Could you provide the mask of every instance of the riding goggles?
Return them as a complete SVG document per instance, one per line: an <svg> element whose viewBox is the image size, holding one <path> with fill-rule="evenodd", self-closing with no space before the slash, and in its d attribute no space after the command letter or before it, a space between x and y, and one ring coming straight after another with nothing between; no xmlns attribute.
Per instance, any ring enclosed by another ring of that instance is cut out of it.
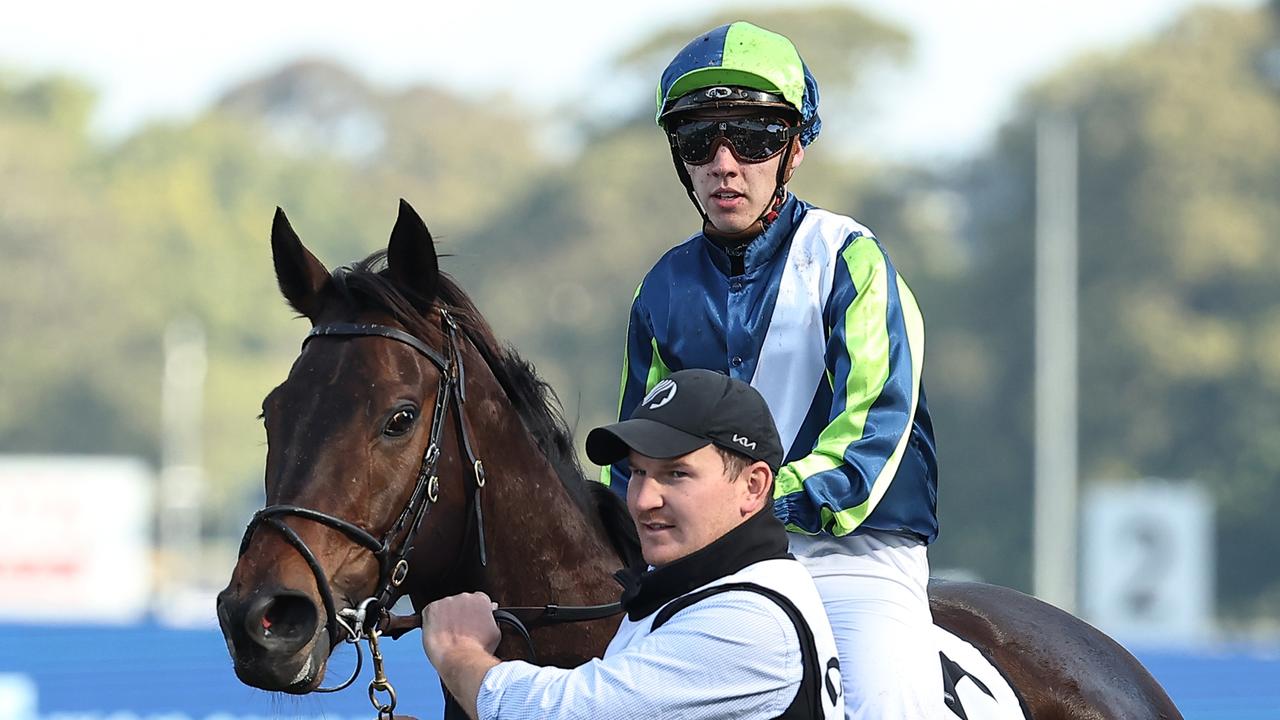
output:
<svg viewBox="0 0 1280 720"><path fill-rule="evenodd" d="M711 161L718 145L723 142L740 162L757 163L770 159L781 152L791 140L802 132L803 127L792 127L777 117L749 117L745 118L692 119L676 124L668 133L670 143L682 161L691 165L701 165Z"/></svg>

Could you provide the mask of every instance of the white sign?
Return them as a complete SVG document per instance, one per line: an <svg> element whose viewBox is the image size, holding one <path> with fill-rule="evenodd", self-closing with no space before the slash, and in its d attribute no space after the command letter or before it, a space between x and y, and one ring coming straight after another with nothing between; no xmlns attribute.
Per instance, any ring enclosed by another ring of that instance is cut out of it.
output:
<svg viewBox="0 0 1280 720"><path fill-rule="evenodd" d="M1150 646L1186 645L1206 640L1211 633L1213 613L1212 498L1199 484L1149 480L1120 484L1096 484L1085 490L1082 521L1084 614L1088 620L1123 643Z"/></svg>
<svg viewBox="0 0 1280 720"><path fill-rule="evenodd" d="M29 720L36 717L37 695L35 683L28 677L24 675L8 673L0 673L0 720Z"/></svg>
<svg viewBox="0 0 1280 720"><path fill-rule="evenodd" d="M142 462L129 458L0 456L0 620L22 622L137 622L146 612L151 585L150 529L152 513L153 477Z"/></svg>

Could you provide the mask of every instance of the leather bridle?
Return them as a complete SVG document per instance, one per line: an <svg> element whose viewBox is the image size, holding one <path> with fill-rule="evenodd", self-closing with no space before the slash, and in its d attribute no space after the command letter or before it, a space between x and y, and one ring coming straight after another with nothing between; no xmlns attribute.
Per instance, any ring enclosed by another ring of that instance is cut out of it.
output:
<svg viewBox="0 0 1280 720"><path fill-rule="evenodd" d="M420 527L439 497L438 465L445 422L451 408L457 420L459 444L472 471L476 489L472 500L480 565L488 565L480 494L486 480L484 466L474 451L464 417L466 371L459 347L457 322L447 309L439 308L448 346L444 356L408 332L386 325L367 323L330 323L314 327L302 343L321 337L383 337L409 346L432 362L440 370L440 384L432 415L429 438L410 499L393 524L381 538L347 520L314 509L288 504L270 505L256 512L248 524L238 552L243 556L258 525L273 527L304 558L315 578L325 609L331 646L343 640L356 645L357 665L350 677L338 687L318 688L315 692L333 692L350 686L362 668L359 640L368 639L376 676L370 684L370 699L381 717L392 717L396 701L394 690L384 676L376 638L384 633L394 639L421 624L421 616L396 617L389 614L394 595L409 573L409 557ZM333 594L316 557L303 540L282 518L293 516L331 527L371 552L380 564L376 594L356 607L337 611ZM531 659L537 659L528 627L603 619L621 613L620 602L602 605L573 607L555 605L500 608L494 611L495 621L512 627L526 642ZM390 702L382 703L375 694L387 692ZM346 639L337 637L339 627L347 633ZM461 544L458 564L467 547Z"/></svg>
<svg viewBox="0 0 1280 720"><path fill-rule="evenodd" d="M370 551L379 562L379 578L376 588L374 613L360 612L362 622L378 622L391 606L393 595L408 575L410 555L420 527L439 496L439 479L437 471L446 416L452 406L457 420L460 445L473 472L475 483L474 509L481 566L487 565L480 492L485 483L485 471L472 446L463 414L465 370L457 339L458 326L451 314L441 307L440 313L449 343L445 357L411 334L389 326L365 323L331 323L314 327L303 342L303 347L312 340L323 337L383 337L409 346L432 362L440 371L440 385L432 415L428 442L409 501L395 521L381 538L347 520L314 509L288 504L270 505L256 512L249 522L239 550L240 555L244 554L256 529L264 524L273 528L305 559L313 574L325 607L331 644L339 642L338 629L342 628L352 637L359 637L365 629L350 627L336 609L332 591L314 554L293 528L282 519L291 516L313 521L339 531L352 541Z"/></svg>

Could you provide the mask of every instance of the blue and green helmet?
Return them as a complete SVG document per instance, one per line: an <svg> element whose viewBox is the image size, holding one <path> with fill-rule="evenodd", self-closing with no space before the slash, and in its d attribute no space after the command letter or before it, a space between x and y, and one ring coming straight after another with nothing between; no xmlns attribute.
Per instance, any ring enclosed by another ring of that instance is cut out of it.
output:
<svg viewBox="0 0 1280 720"><path fill-rule="evenodd" d="M794 110L805 127L799 138L805 147L816 138L822 126L817 111L819 99L817 83L792 42L784 36L743 21L739 21L715 28L695 38L677 54L662 74L657 91L657 123L664 127L666 118L690 108L681 100L691 98L691 93L713 87L737 87L756 92L735 96L737 101L719 105L774 106Z"/></svg>

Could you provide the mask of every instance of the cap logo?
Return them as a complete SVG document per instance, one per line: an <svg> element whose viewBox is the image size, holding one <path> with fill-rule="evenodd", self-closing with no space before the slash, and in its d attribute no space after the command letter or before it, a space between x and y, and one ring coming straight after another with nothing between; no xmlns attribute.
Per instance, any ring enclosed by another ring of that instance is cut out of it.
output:
<svg viewBox="0 0 1280 720"><path fill-rule="evenodd" d="M650 410L655 410L667 404L676 396L677 388L675 381L669 379L665 379L660 382L646 395L641 404L645 406Z"/></svg>
<svg viewBox="0 0 1280 720"><path fill-rule="evenodd" d="M745 448L753 450L756 449L757 443L754 441L750 441L747 437L739 435L735 433L732 437L733 442L737 443Z"/></svg>
<svg viewBox="0 0 1280 720"><path fill-rule="evenodd" d="M705 92L705 97L709 99L718 100L729 98L733 93L732 89L725 87L710 87Z"/></svg>

